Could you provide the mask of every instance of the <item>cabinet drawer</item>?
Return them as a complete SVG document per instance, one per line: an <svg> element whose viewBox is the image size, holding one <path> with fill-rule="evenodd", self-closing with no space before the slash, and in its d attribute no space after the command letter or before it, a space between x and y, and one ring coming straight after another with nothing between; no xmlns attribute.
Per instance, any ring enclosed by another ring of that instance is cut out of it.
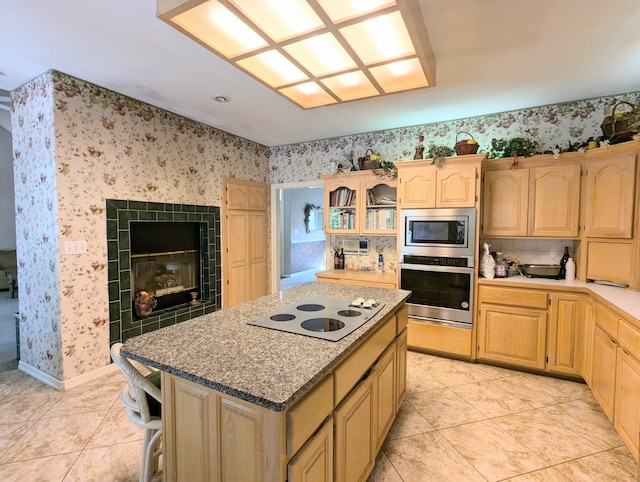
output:
<svg viewBox="0 0 640 482"><path fill-rule="evenodd" d="M396 316L390 316L384 322L382 326L359 347L343 362L338 366L334 372L335 390L335 405L338 405L340 402L349 392L369 369L375 361L395 338L396 328Z"/></svg>
<svg viewBox="0 0 640 482"><path fill-rule="evenodd" d="M544 291L496 287L480 286L480 302L485 303L502 304L511 306L537 308L540 309L547 309L548 305L548 293Z"/></svg>
<svg viewBox="0 0 640 482"><path fill-rule="evenodd" d="M322 381L308 394L290 410L287 413L287 454L290 456L296 453L309 438L325 419L333 411L333 376L329 375Z"/></svg>
<svg viewBox="0 0 640 482"><path fill-rule="evenodd" d="M618 339L619 345L623 348L630 354L638 360L640 360L640 330L630 324L624 320L620 320L618 326Z"/></svg>
<svg viewBox="0 0 640 482"><path fill-rule="evenodd" d="M610 336L617 340L618 332L618 317L611 311L605 307L599 304L596 304L595 311L595 321L598 326Z"/></svg>

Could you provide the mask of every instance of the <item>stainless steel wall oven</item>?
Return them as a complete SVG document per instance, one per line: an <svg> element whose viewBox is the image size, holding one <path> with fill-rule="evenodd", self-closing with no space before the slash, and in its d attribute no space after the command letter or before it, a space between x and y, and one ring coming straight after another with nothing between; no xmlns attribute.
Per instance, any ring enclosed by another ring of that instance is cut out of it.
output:
<svg viewBox="0 0 640 482"><path fill-rule="evenodd" d="M399 243L399 287L413 292L407 301L410 317L427 322L468 329L472 328L473 291L474 279L476 213L474 208L454 209L419 209L402 210L400 218L401 233Z"/></svg>

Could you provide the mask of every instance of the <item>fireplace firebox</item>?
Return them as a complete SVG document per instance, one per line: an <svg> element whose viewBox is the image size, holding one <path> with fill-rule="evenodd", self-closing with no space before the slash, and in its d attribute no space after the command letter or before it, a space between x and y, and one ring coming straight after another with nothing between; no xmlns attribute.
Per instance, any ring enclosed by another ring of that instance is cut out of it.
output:
<svg viewBox="0 0 640 482"><path fill-rule="evenodd" d="M131 259L131 284L134 297L132 307L136 317L148 316L149 312L135 308L139 293L146 293L154 298L154 309L163 309L197 300L200 296L200 223L184 222L146 222L131 222L130 227Z"/></svg>

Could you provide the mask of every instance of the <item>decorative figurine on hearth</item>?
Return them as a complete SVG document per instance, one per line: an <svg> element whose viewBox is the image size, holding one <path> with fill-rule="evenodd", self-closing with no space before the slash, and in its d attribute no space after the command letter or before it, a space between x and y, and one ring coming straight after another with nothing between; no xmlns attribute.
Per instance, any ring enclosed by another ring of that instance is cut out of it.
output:
<svg viewBox="0 0 640 482"><path fill-rule="evenodd" d="M152 295L145 291L139 291L136 297L135 304L135 311L137 316L141 317L150 315L153 310L156 306L157 302L156 298Z"/></svg>

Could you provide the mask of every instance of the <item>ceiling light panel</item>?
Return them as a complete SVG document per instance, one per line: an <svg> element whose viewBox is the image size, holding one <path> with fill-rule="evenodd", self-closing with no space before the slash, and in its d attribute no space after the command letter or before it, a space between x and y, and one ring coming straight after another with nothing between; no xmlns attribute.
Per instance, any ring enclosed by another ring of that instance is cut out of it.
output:
<svg viewBox="0 0 640 482"><path fill-rule="evenodd" d="M428 87L429 85L418 58L400 61L371 68L370 72L386 93L390 93L419 88Z"/></svg>
<svg viewBox="0 0 640 482"><path fill-rule="evenodd" d="M340 29L340 32L363 62L368 65L415 54L415 49L399 12L377 17Z"/></svg>
<svg viewBox="0 0 640 482"><path fill-rule="evenodd" d="M306 1L292 0L275 0L267 1L245 0L234 0L230 2L275 41L278 42L325 27L322 21Z"/></svg>
<svg viewBox="0 0 640 482"><path fill-rule="evenodd" d="M322 76L355 68L358 67L356 63L331 32L313 37L285 46L284 49L287 52L315 76Z"/></svg>
<svg viewBox="0 0 640 482"><path fill-rule="evenodd" d="M304 108L338 103L435 85L435 61L428 37L420 0L156 0L158 17L267 86Z"/></svg>
<svg viewBox="0 0 640 482"><path fill-rule="evenodd" d="M379 92L362 71L355 71L323 79L322 82L329 90L339 97L341 101L349 101L379 95Z"/></svg>
<svg viewBox="0 0 640 482"><path fill-rule="evenodd" d="M272 50L244 59L240 60L236 63L272 87L275 88L309 79L307 75L299 69L279 52Z"/></svg>
<svg viewBox="0 0 640 482"><path fill-rule="evenodd" d="M215 0L203 2L193 8L173 17L172 21L187 32L226 57L230 58L268 46L266 41L249 27L232 12Z"/></svg>
<svg viewBox="0 0 640 482"><path fill-rule="evenodd" d="M337 102L334 98L321 88L314 82L310 82L298 85L281 89L278 91L304 108L311 108L326 105L333 104Z"/></svg>
<svg viewBox="0 0 640 482"><path fill-rule="evenodd" d="M316 0L334 23L339 23L373 12L389 7L395 6L397 2L386 0Z"/></svg>

